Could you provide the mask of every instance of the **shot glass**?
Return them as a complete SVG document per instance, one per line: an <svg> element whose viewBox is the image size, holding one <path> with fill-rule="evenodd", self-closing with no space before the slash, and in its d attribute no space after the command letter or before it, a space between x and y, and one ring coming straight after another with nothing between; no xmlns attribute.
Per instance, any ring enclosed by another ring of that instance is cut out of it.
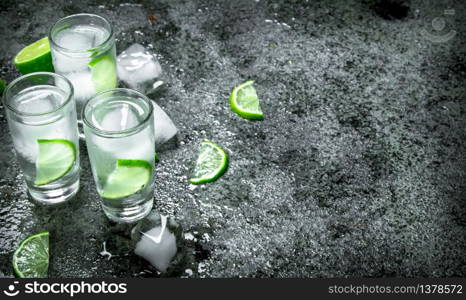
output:
<svg viewBox="0 0 466 300"><path fill-rule="evenodd" d="M111 24L104 18L100 16L92 14L74 14L58 20L52 27L49 32L49 39L51 47L52 59L55 72L68 78L74 86L76 104L78 113L80 113L85 102L99 92L109 89L116 88L117 84L116 57L115 43L113 30ZM81 115L78 115L78 120L81 125Z"/></svg>
<svg viewBox="0 0 466 300"><path fill-rule="evenodd" d="M73 88L70 82L64 77L57 74L45 72L38 72L23 76L10 83L4 93L3 98L8 124L19 164L24 176L30 196L39 203L46 204L56 204L66 201L76 194L79 188L79 174L80 170L79 155L79 143L76 111L73 99Z"/></svg>
<svg viewBox="0 0 466 300"><path fill-rule="evenodd" d="M141 93L133 90L120 88L101 92L87 102L84 107L82 114L86 142L92 170L98 193L102 201L102 208L107 217L114 221L127 223L139 220L146 216L150 211L153 205L154 187L155 141L154 131L153 108L151 101Z"/></svg>

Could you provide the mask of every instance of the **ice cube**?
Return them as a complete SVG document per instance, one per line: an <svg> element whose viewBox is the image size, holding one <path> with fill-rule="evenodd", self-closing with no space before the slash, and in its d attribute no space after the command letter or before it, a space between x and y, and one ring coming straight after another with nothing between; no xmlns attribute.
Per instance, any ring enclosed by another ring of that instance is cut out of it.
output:
<svg viewBox="0 0 466 300"><path fill-rule="evenodd" d="M154 109L154 120L155 136L155 140L156 144L161 144L167 141L177 134L177 128L171 119L159 105L153 101L152 102Z"/></svg>
<svg viewBox="0 0 466 300"><path fill-rule="evenodd" d="M125 109L113 110L106 115L101 122L94 120L94 124L99 124L99 127L104 130L110 130L114 131L123 130L134 126L139 122L135 114L131 112L130 106L122 106L127 108ZM159 105L152 100L153 107L155 144L159 145L164 143L176 135L178 130L171 119ZM148 141L150 138L144 135L144 137L138 137L139 141ZM144 134L150 135L149 131Z"/></svg>
<svg viewBox="0 0 466 300"><path fill-rule="evenodd" d="M81 71L88 69L89 55L92 53L85 51L101 44L108 37L109 33L103 28L86 25L81 25L68 28L58 33L54 39L57 44L69 50L81 52L79 53L75 53L68 51L52 51L55 72L66 75L65 73Z"/></svg>
<svg viewBox="0 0 466 300"><path fill-rule="evenodd" d="M65 138L68 127L67 118L60 118L60 114L55 114L52 116L45 115L34 118L27 118L20 122L14 122L10 128L14 141L16 149L20 155L30 162L34 162L37 156L37 139ZM65 99L61 92L54 89L44 88L25 91L17 95L14 102L18 110L25 113L39 114L53 111L61 105Z"/></svg>
<svg viewBox="0 0 466 300"><path fill-rule="evenodd" d="M119 107L112 110L105 115L100 123L96 122L102 130L117 131L125 130L137 126L139 122L137 117L128 104L121 104Z"/></svg>
<svg viewBox="0 0 466 300"><path fill-rule="evenodd" d="M96 145L100 150L106 152L118 159L140 159L150 161L154 160L154 144L160 144L167 141L177 133L177 129L166 113L154 102L152 102L154 107L154 127L155 129L154 134L149 127L148 127L137 133L120 139L111 139L94 135L92 137L92 143ZM139 122L136 115L127 104L108 112L101 118L96 114L92 114L92 123L103 130L118 131L133 127Z"/></svg>
<svg viewBox="0 0 466 300"><path fill-rule="evenodd" d="M54 40L59 46L75 51L84 50L92 48L93 38L81 32L76 32L75 27L71 27L73 28L66 29L58 33L54 39ZM53 51L52 55L53 57L54 68L56 72L61 74L75 71L79 71L84 70L88 68L87 64L89 61L88 57L80 57L75 54L69 52Z"/></svg>
<svg viewBox="0 0 466 300"><path fill-rule="evenodd" d="M160 84L157 84L157 78L159 78L162 72L161 66L154 54L145 49L141 44L133 44L118 56L117 61L118 77L131 88L135 89L145 94L156 88Z"/></svg>
<svg viewBox="0 0 466 300"><path fill-rule="evenodd" d="M57 44L62 47L70 50L77 51L84 50L92 48L93 42L93 38L81 32L78 32L72 29L68 29L62 31L58 33L54 39Z"/></svg>
<svg viewBox="0 0 466 300"><path fill-rule="evenodd" d="M133 134L115 139L101 137L96 135L92 136L93 142L100 150L108 153L118 159L138 159L150 161L154 161L154 145L155 143L152 131L150 127L146 128ZM130 103L120 103L116 106L113 106L111 110L96 110L91 114L92 122L97 127L102 130L113 131L120 131L136 127L140 123L137 110Z"/></svg>
<svg viewBox="0 0 466 300"><path fill-rule="evenodd" d="M94 84L92 79L92 75L90 71L85 71L81 72L74 72L64 75L69 79L73 86L74 90L74 96L75 100L81 104L89 99L96 93L94 88ZM78 115L80 112L78 109Z"/></svg>
<svg viewBox="0 0 466 300"><path fill-rule="evenodd" d="M100 45L108 38L109 34L109 33L105 28L101 27L92 26L84 25L79 25L81 26L76 26L75 31L75 32L80 33L86 36L91 42L91 46L90 48L92 48L96 47ZM89 49L89 48L85 48L86 50Z"/></svg>
<svg viewBox="0 0 466 300"><path fill-rule="evenodd" d="M27 113L34 113L36 114L50 112L60 104L60 98L57 98L57 95L53 92L45 90L37 91L33 93L28 94L30 97L22 99L17 105L17 110Z"/></svg>
<svg viewBox="0 0 466 300"><path fill-rule="evenodd" d="M15 150L18 151L22 157L32 163L35 162L38 154L38 147L37 140L42 139L59 139L59 138L71 140L73 131L70 127L69 120L66 118L62 118L52 123L38 126L16 122L14 126L11 128L11 132L14 137Z"/></svg>
<svg viewBox="0 0 466 300"><path fill-rule="evenodd" d="M122 159L126 159L145 160L150 162L154 160L154 145L151 138L151 133L148 128L147 128L135 134L122 138L107 138L96 135L92 135L92 143L101 151L102 151L108 155L113 156L115 160Z"/></svg>
<svg viewBox="0 0 466 300"><path fill-rule="evenodd" d="M34 163L38 154L37 135L38 137L42 128L35 126L30 126L19 123L11 128L11 134L15 137L13 140L15 147L15 149L18 153L24 159L30 163Z"/></svg>
<svg viewBox="0 0 466 300"><path fill-rule="evenodd" d="M69 75L66 73L83 71L89 69L88 63L90 62L88 58L75 57L70 54L65 54L60 52L54 51L52 55L53 59L53 63L55 71L56 72L63 75Z"/></svg>
<svg viewBox="0 0 466 300"><path fill-rule="evenodd" d="M136 254L144 258L160 271L162 272L166 272L177 252L177 237L172 229L177 228L177 224L170 220L170 222L166 216L154 214L151 214L134 228L133 236L136 236L137 242L134 250Z"/></svg>

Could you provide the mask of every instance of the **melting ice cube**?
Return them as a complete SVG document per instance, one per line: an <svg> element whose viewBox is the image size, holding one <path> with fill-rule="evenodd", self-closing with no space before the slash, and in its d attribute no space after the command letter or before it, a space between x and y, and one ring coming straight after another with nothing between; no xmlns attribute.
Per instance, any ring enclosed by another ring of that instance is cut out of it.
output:
<svg viewBox="0 0 466 300"><path fill-rule="evenodd" d="M137 242L134 250L136 254L144 258L160 271L165 273L170 264L177 252L177 236L172 229L178 225L163 215L151 214L133 229L133 233L137 238Z"/></svg>
<svg viewBox="0 0 466 300"><path fill-rule="evenodd" d="M159 105L153 101L152 102L154 109L154 120L155 136L155 140L156 144L161 144L167 141L177 134L177 128L171 119Z"/></svg>
<svg viewBox="0 0 466 300"><path fill-rule="evenodd" d="M160 81L157 81L162 72L161 66L154 54L145 49L141 44L133 44L118 56L117 61L118 77L130 87L146 94L160 85Z"/></svg>

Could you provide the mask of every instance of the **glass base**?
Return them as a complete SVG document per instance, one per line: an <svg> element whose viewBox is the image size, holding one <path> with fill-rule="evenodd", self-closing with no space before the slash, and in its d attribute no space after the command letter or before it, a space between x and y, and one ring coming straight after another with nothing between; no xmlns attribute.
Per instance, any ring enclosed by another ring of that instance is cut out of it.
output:
<svg viewBox="0 0 466 300"><path fill-rule="evenodd" d="M39 191L31 189L28 189L28 193L32 198L35 201L41 204L46 205L54 205L66 202L78 193L79 187L79 178L74 182L67 186L52 190L44 191Z"/></svg>
<svg viewBox="0 0 466 300"><path fill-rule="evenodd" d="M121 223L129 223L138 221L142 219L149 214L153 206L153 198L147 201L134 206L122 208L118 208L107 206L103 203L102 206L104 212L109 219L116 222Z"/></svg>

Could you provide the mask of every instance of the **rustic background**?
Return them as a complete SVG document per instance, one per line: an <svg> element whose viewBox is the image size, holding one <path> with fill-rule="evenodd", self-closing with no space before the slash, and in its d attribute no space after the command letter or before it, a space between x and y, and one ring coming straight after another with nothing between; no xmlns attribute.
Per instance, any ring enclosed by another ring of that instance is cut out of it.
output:
<svg viewBox="0 0 466 300"><path fill-rule="evenodd" d="M59 18L73 13L90 12L107 17L115 28L118 54L135 41L151 48L159 56L164 72L165 86L150 97L167 111L179 128L178 137L159 149L160 161L157 166L155 210L173 217L183 229L186 239L180 241L177 261L165 276L220 277L241 276L278 277L397 276L466 276L466 81L465 1L373 1L369 0L309 1L288 0L208 1L178 1L158 0L129 3L121 1L23 1L1 0L0 5L0 77L9 82L19 76L11 62L16 53L26 45L46 35L49 27ZM128 250L127 229L108 223L101 211L84 145L82 145L82 185L78 197L65 206L51 209L39 207L29 202L12 146L2 105L0 109L0 276L12 276L11 255L21 239L34 232L50 230L52 242L50 277L101 277L160 276L155 270ZM188 185L187 179L199 145L205 138L218 143L230 153L231 160L227 173L216 182L197 187ZM254 79L266 118L258 122L241 119L229 109L228 98L232 88L248 79ZM109 251L118 255L110 260L99 255L105 240ZM456 35L440 44L432 39L454 30Z"/></svg>

